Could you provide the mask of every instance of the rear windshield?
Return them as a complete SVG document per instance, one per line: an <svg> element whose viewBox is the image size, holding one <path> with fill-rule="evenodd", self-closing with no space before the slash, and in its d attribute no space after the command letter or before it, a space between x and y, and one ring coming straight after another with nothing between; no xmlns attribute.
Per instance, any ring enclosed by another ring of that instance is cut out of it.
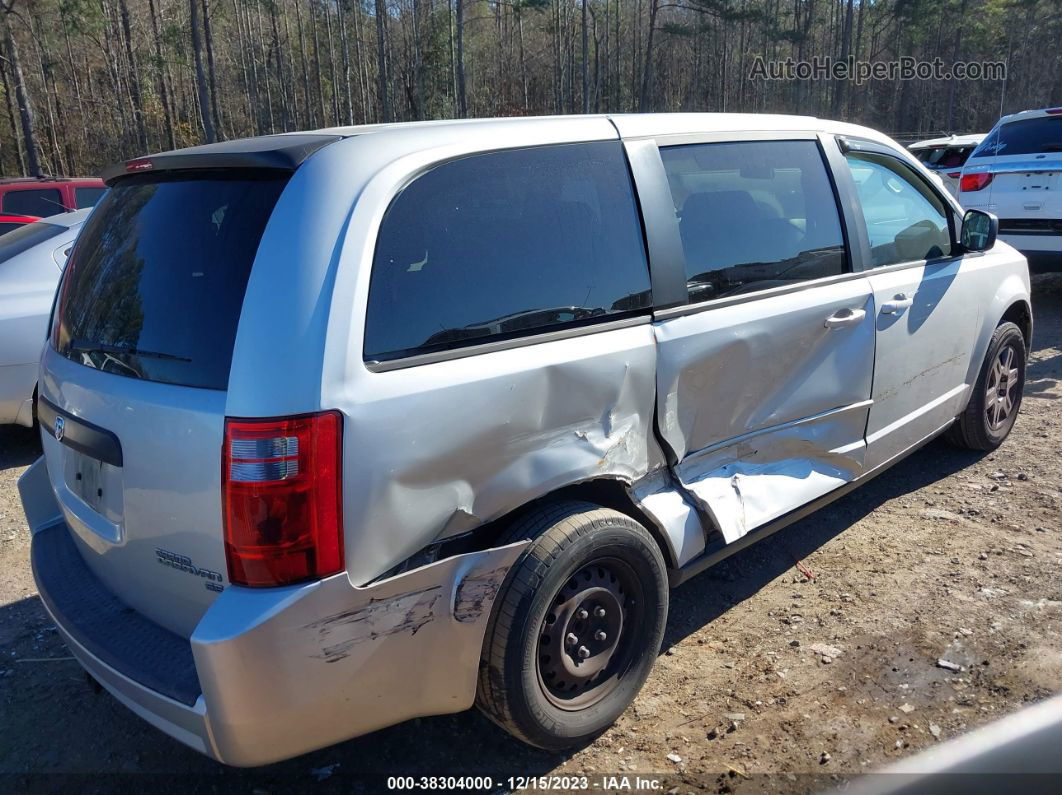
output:
<svg viewBox="0 0 1062 795"><path fill-rule="evenodd" d="M1012 155L1054 152L1062 152L1062 115L1034 118L1002 124L987 137L973 154L973 158L991 157L997 155Z"/></svg>
<svg viewBox="0 0 1062 795"><path fill-rule="evenodd" d="M0 264L5 262L35 246L40 243L56 236L63 232L67 228L54 224L39 221L26 224L0 235Z"/></svg>
<svg viewBox="0 0 1062 795"><path fill-rule="evenodd" d="M236 173L188 173L176 175L140 175L123 179L100 200L75 244L62 286L53 340L58 352L71 360L109 372L152 381L215 389L226 389L238 321L248 278L264 228L289 175L243 171Z"/></svg>
<svg viewBox="0 0 1062 795"><path fill-rule="evenodd" d="M961 167L969 157L974 147L970 146L961 147L950 146L948 147L936 147L920 149L914 151L915 156L926 166L933 169L949 169Z"/></svg>

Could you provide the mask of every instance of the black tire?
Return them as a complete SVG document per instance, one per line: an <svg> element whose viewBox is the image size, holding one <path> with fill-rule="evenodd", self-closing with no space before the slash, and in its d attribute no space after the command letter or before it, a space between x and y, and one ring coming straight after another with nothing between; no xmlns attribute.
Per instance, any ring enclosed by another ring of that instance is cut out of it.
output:
<svg viewBox="0 0 1062 795"><path fill-rule="evenodd" d="M484 641L476 705L493 721L522 741L546 750L561 750L585 744L610 726L632 702L646 680L659 651L666 622L668 599L666 568L659 547L643 526L624 514L587 503L566 501L535 509L516 522L505 538L506 544L526 537L533 541L510 571L502 592L495 604ZM570 634L583 633L578 643L569 642Z"/></svg>
<svg viewBox="0 0 1062 795"><path fill-rule="evenodd" d="M945 434L948 441L959 447L972 450L987 451L996 449L1009 435L1019 412L1025 380L1027 350L1024 338L1018 326L1010 322L1004 322L997 327L993 335L967 407ZM1004 370L1008 373L1000 383L1000 375ZM995 398L990 401L988 393L991 389ZM1009 367L1003 367L1009 356ZM1005 417L1000 413L1005 410Z"/></svg>

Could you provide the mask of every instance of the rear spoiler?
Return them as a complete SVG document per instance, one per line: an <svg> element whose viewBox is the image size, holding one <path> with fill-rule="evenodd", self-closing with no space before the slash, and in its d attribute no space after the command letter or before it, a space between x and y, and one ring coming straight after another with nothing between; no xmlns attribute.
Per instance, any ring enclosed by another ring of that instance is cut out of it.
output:
<svg viewBox="0 0 1062 795"><path fill-rule="evenodd" d="M181 170L236 169L242 168L293 171L318 150L341 139L344 136L319 134L283 134L241 139L160 153L112 165L103 170L102 178L109 187L123 177L139 173Z"/></svg>

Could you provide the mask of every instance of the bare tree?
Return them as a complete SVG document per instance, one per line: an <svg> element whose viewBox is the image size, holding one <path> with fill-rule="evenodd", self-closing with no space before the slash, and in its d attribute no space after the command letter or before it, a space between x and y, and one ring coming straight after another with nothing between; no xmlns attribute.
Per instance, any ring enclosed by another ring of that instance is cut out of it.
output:
<svg viewBox="0 0 1062 795"><path fill-rule="evenodd" d="M12 31L12 21L15 16L14 6L15 0L10 0L5 4L0 4L0 12L2 16L5 56L14 87L26 157L26 166L31 176L41 176L41 171L33 108L26 87L17 44Z"/></svg>
<svg viewBox="0 0 1062 795"><path fill-rule="evenodd" d="M385 0L375 0L376 29L377 41L378 96L380 107L380 120L388 123L391 119L388 95L388 83L386 49L386 24L387 10Z"/></svg>
<svg viewBox="0 0 1062 795"><path fill-rule="evenodd" d="M211 102L207 79L203 66L202 47L200 37L200 27L198 19L199 0L189 0L191 37L194 56L196 89L206 143L212 143L216 141L216 136L211 109Z"/></svg>

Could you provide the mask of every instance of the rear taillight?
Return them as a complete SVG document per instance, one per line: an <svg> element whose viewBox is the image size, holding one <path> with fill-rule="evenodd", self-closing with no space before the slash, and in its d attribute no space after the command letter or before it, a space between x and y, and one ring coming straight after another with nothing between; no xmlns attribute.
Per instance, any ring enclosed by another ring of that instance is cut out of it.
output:
<svg viewBox="0 0 1062 795"><path fill-rule="evenodd" d="M275 586L324 577L344 569L341 499L342 416L335 411L318 414L267 420L226 419L223 458L223 503L224 531L229 580L235 584L254 586Z"/></svg>
<svg viewBox="0 0 1062 795"><path fill-rule="evenodd" d="M965 192L972 192L981 190L990 184L993 178L992 174L984 172L963 174L960 181L960 191Z"/></svg>
<svg viewBox="0 0 1062 795"><path fill-rule="evenodd" d="M953 172L948 172L947 171L946 176L950 178L955 179L959 178L961 174L961 171L955 171Z"/></svg>

